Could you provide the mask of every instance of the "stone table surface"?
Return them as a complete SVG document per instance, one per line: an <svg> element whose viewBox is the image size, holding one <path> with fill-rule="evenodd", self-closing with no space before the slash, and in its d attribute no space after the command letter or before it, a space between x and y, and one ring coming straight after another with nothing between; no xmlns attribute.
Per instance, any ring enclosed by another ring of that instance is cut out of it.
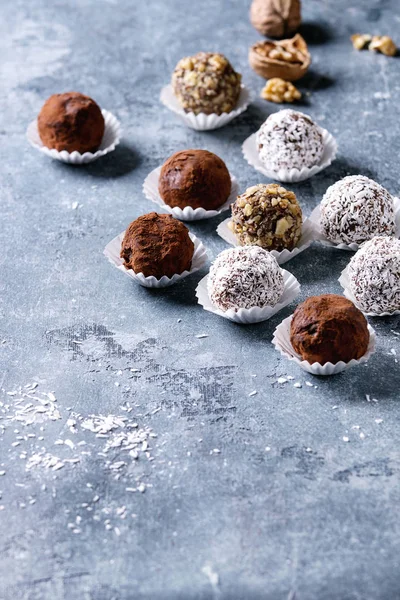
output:
<svg viewBox="0 0 400 600"><path fill-rule="evenodd" d="M240 189L265 180L243 161L241 144L277 106L257 98L263 82L247 67L248 46L260 37L248 22L248 2L208 0L190 4L184 1L74 0L2 0L1 30L1 259L0 532L0 599L5 600L252 599L275 600L392 600L400 597L399 439L400 317L371 321L378 335L377 352L366 365L328 379L312 377L278 355L270 343L275 326L293 311L295 303L265 323L243 328L202 310L196 303L195 287L207 268L168 290L150 291L140 287L112 267L102 255L104 245L136 217L155 208L140 190L145 176L178 148L206 148L220 155L240 181ZM307 216L329 185L347 174L365 173L398 195L400 59L353 50L348 37L355 32L387 33L400 43L400 12L397 0L305 0L302 31L310 45L313 61L309 75L299 84L306 100L299 106L336 136L340 153L332 166L307 182L292 186ZM253 92L254 102L245 114L223 129L204 133L189 130L160 104L157 96L181 56L209 49L225 52ZM74 168L49 159L29 146L24 132L49 94L73 89L87 93L122 120L124 140L114 153L86 167ZM337 279L350 257L348 253L314 246L286 265L302 283L300 300L314 293L341 292ZM191 230L205 242L211 259L227 245L214 232L222 217L189 225ZM120 445L126 431L141 438L136 458ZM94 415L111 415L100 428Z"/></svg>

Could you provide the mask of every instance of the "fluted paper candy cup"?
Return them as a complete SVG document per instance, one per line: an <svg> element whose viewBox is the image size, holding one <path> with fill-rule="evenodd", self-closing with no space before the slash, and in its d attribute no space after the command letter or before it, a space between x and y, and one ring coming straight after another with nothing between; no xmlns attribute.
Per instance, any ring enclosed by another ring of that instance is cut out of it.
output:
<svg viewBox="0 0 400 600"><path fill-rule="evenodd" d="M352 292L350 287L350 283L348 273L348 268L346 267L342 272L340 278L338 280L343 289L344 296L355 304L355 305L364 315L374 317L383 317L400 315L400 310L395 310L391 312L383 312L379 313L373 312L366 312L358 303Z"/></svg>
<svg viewBox="0 0 400 600"><path fill-rule="evenodd" d="M232 203L235 201L238 194L238 183L235 177L231 175L231 192L227 200L217 210L207 210L201 207L194 209L190 206L183 208L170 206L164 202L159 193L158 189L159 177L163 166L159 166L150 173L146 178L143 184L143 193L148 199L157 204L177 219L183 221L192 221L212 218L229 209Z"/></svg>
<svg viewBox="0 0 400 600"><path fill-rule="evenodd" d="M277 171L270 170L260 161L256 139L257 132L248 137L242 145L242 151L245 158L249 164L268 178L279 181L283 183L291 183L300 182L308 179L325 169L332 163L336 156L337 152L337 143L334 137L325 129L319 127L319 130L322 135L324 146L324 151L318 164L311 167L304 167L301 169L294 168L290 169L280 169Z"/></svg>
<svg viewBox="0 0 400 600"><path fill-rule="evenodd" d="M368 347L364 356L357 360L353 359L347 363L340 361L334 364L329 362L322 365L316 362L311 364L307 361L302 359L300 355L295 352L290 340L290 326L293 316L292 314L281 322L275 330L272 342L276 349L283 356L297 364L304 370L314 375L326 376L336 374L346 370L350 368L364 363L368 360L375 350L376 337L373 329L368 323L368 329L370 336Z"/></svg>
<svg viewBox="0 0 400 600"><path fill-rule="evenodd" d="M284 280L284 291L279 301L275 306L253 307L249 309L241 308L236 311L232 309L224 311L213 305L209 296L207 287L208 275L203 278L199 283L196 290L196 295L198 299L198 303L206 310L236 323L243 324L251 324L261 322L270 318L294 300L298 295L300 291L300 285L298 281L292 274L285 270L281 270Z"/></svg>
<svg viewBox="0 0 400 600"><path fill-rule="evenodd" d="M105 123L105 129L102 141L99 148L95 153L87 152L82 154L77 151L70 153L65 150L60 151L46 147L41 140L39 135L38 128L37 119L29 124L26 134L28 141L32 146L51 158L65 163L78 165L92 162L113 151L119 143L122 135L122 131L120 122L113 114L102 108L102 112Z"/></svg>
<svg viewBox="0 0 400 600"><path fill-rule="evenodd" d="M191 267L189 271L187 270L180 274L175 274L170 278L164 275L160 280L153 276L145 277L143 273L135 273L132 269L128 269L124 266L124 262L120 255L121 247L125 232L122 232L106 245L103 253L109 261L112 264L119 270L131 278L144 287L153 288L161 288L170 286L178 282L199 270L207 262L207 255L206 250L202 242L193 234L189 233L190 237L194 244L194 252Z"/></svg>
<svg viewBox="0 0 400 600"><path fill-rule="evenodd" d="M181 106L175 95L171 84L164 87L161 91L160 100L167 108L173 112L189 127L196 130L213 130L224 126L230 122L246 110L249 104L251 99L249 90L242 84L240 95L235 109L228 113L224 113L220 115L214 114L208 115L204 113L196 114L192 112L186 113Z"/></svg>
<svg viewBox="0 0 400 600"><path fill-rule="evenodd" d="M355 252L360 248L360 244L354 243L349 244L341 243L335 243L330 241L321 230L320 221L320 204L318 204L312 212L309 218L314 227L315 235L314 239L323 245L336 248L342 250L351 251ZM400 199L393 196L395 216L395 222L396 226L395 237L400 238Z"/></svg>
<svg viewBox="0 0 400 600"><path fill-rule="evenodd" d="M285 249L281 251L271 250L270 252L275 258L280 265L284 264L302 252L310 246L314 239L314 228L311 222L307 219L305 219L302 225L302 234L299 241L293 250L289 250ZM235 234L231 230L228 225L232 218L228 218L221 222L217 228L218 235L228 243L236 247L241 246Z"/></svg>

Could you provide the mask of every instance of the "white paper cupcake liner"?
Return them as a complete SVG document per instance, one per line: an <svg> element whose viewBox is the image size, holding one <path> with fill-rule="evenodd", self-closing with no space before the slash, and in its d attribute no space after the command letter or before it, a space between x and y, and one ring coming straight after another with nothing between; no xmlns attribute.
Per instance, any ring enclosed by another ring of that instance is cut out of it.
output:
<svg viewBox="0 0 400 600"><path fill-rule="evenodd" d="M125 232L123 232L106 245L103 253L112 265L144 287L153 288L161 288L170 286L178 282L199 270L207 262L207 255L206 250L203 244L196 236L191 233L189 235L194 244L194 252L190 271L187 270L180 274L175 274L170 278L164 275L160 280L153 276L145 277L143 273L136 273L131 269L127 269L124 265L123 259L120 256L121 247Z"/></svg>
<svg viewBox="0 0 400 600"><path fill-rule="evenodd" d="M400 310L396 310L391 312L384 312L378 313L369 311L368 312L361 308L353 294L350 288L350 283L348 273L348 266L342 272L340 278L338 280L343 289L345 297L354 303L355 305L364 315L374 317L383 317L399 315L400 314Z"/></svg>
<svg viewBox="0 0 400 600"><path fill-rule="evenodd" d="M107 154L113 151L120 141L122 134L121 124L117 118L107 110L103 109L102 112L105 122L105 129L102 141L100 147L95 153L87 152L83 154L76 151L70 153L65 150L59 151L45 147L41 140L38 132L37 119L28 126L26 134L29 142L32 146L51 158L66 163L78 165L90 163Z"/></svg>
<svg viewBox="0 0 400 600"><path fill-rule="evenodd" d="M302 225L302 235L298 243L294 249L289 251L290 250L285 249L279 252L275 250L270 251L280 265L284 264L302 252L310 246L314 239L314 228L312 223L306 218ZM241 246L235 234L230 229L228 224L232 218L227 218L218 225L217 230L218 235L228 243L236 247Z"/></svg>
<svg viewBox="0 0 400 600"><path fill-rule="evenodd" d="M342 361L335 364L329 362L322 365L319 363L310 363L302 359L294 350L290 340L290 326L293 316L291 315L282 321L275 330L272 343L279 352L289 360L294 362L299 365L302 369L314 375L319 375L326 376L336 374L355 366L364 363L368 360L375 350L376 337L374 329L368 324L368 329L370 334L370 338L367 350L364 356L357 360L353 359L347 363Z"/></svg>
<svg viewBox="0 0 400 600"><path fill-rule="evenodd" d="M213 305L209 296L207 287L208 275L203 278L199 283L196 290L196 295L198 299L198 303L203 306L204 310L208 311L237 323L242 324L251 324L261 322L267 320L293 301L298 295L300 291L300 285L297 279L288 271L282 269L282 274L284 278L284 292L278 303L274 306L268 306L261 308L257 307L253 307L249 309L242 308L237 311L230 309L224 311Z"/></svg>
<svg viewBox="0 0 400 600"><path fill-rule="evenodd" d="M337 143L335 139L326 129L319 128L323 138L324 147L324 151L319 163L310 168L304 167L300 170L296 168L288 169L281 169L277 171L270 170L260 161L256 139L256 132L246 139L242 146L242 151L245 158L250 165L267 177L285 183L289 183L300 182L308 179L323 170L331 164L335 158L337 153Z"/></svg>
<svg viewBox="0 0 400 600"><path fill-rule="evenodd" d="M150 172L143 184L143 193L147 198L161 207L166 211L176 218L182 221L192 221L212 218L229 209L231 205L237 198L239 186L235 177L231 175L231 192L227 200L217 210L207 210L203 208L198 208L194 209L190 206L186 206L183 210L179 207L171 207L165 203L159 194L158 186L162 165Z"/></svg>
<svg viewBox="0 0 400 600"><path fill-rule="evenodd" d="M320 204L318 204L312 212L309 218L314 227L315 235L315 240L326 246L333 247L342 250L357 252L361 244L353 243L349 244L341 243L337 244L327 239L327 238L321 230L320 223ZM400 238L400 199L396 197L393 197L394 202L395 220L396 227L395 236L396 237Z"/></svg>
<svg viewBox="0 0 400 600"><path fill-rule="evenodd" d="M177 114L186 125L193 129L201 131L217 129L224 126L246 110L250 102L251 98L249 90L242 84L240 95L235 109L228 113L224 113L220 115L214 114L207 115L203 113L197 115L193 113L185 113L173 91L172 85L169 84L162 88L160 96L160 100L168 109Z"/></svg>

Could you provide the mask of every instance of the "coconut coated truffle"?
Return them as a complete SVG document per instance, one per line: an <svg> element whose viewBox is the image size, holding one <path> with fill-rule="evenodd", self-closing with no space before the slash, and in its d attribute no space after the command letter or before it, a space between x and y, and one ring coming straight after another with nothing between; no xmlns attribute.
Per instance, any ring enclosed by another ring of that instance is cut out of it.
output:
<svg viewBox="0 0 400 600"><path fill-rule="evenodd" d="M392 312L400 309L400 239L383 236L378 236L365 243L361 247L351 259L347 270L350 290L361 310L374 313Z"/></svg>
<svg viewBox="0 0 400 600"><path fill-rule="evenodd" d="M290 325L290 339L295 352L311 364L316 362L322 365L328 362L335 364L340 361L348 362L353 359L359 359L366 353L369 342L369 333L366 319L360 310L349 300L342 296L330 294L310 297L296 308Z"/></svg>
<svg viewBox="0 0 400 600"><path fill-rule="evenodd" d="M170 206L183 208L190 206L195 209L201 207L207 210L217 209L227 201L231 191L231 178L224 161L214 154L205 150L185 150L174 153L163 165L159 180L159 193L164 202Z"/></svg>
<svg viewBox="0 0 400 600"><path fill-rule="evenodd" d="M260 159L266 168L275 171L282 169L296 169L300 170L304 167L310 167L319 164L324 150L323 138L319 127L314 123L310 117L302 113L289 109L284 109L270 115L263 124L256 134L256 140Z"/></svg>
<svg viewBox="0 0 400 600"><path fill-rule="evenodd" d="M101 144L105 127L104 120L101 110L95 101L89 97L77 92L68 92L66 93L53 95L45 102L38 116L38 130L41 140L46 147L60 151L65 150L70 153L77 151L82 154L86 152L95 152Z"/></svg>
<svg viewBox="0 0 400 600"><path fill-rule="evenodd" d="M285 248L291 250L295 247L301 236L302 224L302 212L294 193L277 184L258 184L247 189L245 193L239 196L232 206L232 220L229 222L229 226L236 236L241 245L257 245L267 250L274 250L281 251Z"/></svg>
<svg viewBox="0 0 400 600"><path fill-rule="evenodd" d="M211 267L207 283L209 296L213 304L218 308L224 311L231 309L237 311L241 308L249 309L256 306L261 308L265 306L275 306L284 292L284 282L282 272L275 258L268 252L259 247L253 246L247 246L224 250L217 257Z"/></svg>
<svg viewBox="0 0 400 600"><path fill-rule="evenodd" d="M216 114L229 113L234 109L238 101L241 89L241 75L235 72L231 64L223 54L200 52L193 56L184 58L179 61L172 75L172 84L174 93L185 112L192 112L196 114Z"/></svg>
<svg viewBox="0 0 400 600"><path fill-rule="evenodd" d="M120 256L124 261L124 265L127 269L131 269L136 273L143 273L146 277L153 276L159 279L164 275L170 278L175 274L180 274L186 270L190 270L194 251L194 245L189 235L189 231L184 224L169 215L152 212L138 218L130 224L125 233L121 248Z"/></svg>
<svg viewBox="0 0 400 600"><path fill-rule="evenodd" d="M385 235L392 236L395 232L395 219L393 198L387 190L373 180L361 175L344 177L328 188L320 204L320 222L321 230L331 242L348 244L355 243L359 244L370 239L376 235Z"/></svg>

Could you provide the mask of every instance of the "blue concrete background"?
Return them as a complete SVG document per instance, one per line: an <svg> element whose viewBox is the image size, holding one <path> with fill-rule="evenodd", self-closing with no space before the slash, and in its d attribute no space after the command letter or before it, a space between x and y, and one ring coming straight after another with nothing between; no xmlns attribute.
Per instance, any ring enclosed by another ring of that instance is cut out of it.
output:
<svg viewBox="0 0 400 600"><path fill-rule="evenodd" d="M225 599L234 600L393 600L400 597L399 449L400 319L370 320L378 335L378 349L369 364L329 379L313 378L279 356L270 343L275 326L293 311L294 304L263 324L243 328L207 313L196 305L195 288L206 269L173 288L154 292L139 287L108 264L102 254L105 244L137 216L155 208L140 191L145 176L176 150L192 147L209 149L223 158L242 189L265 180L242 159L241 144L277 106L257 98L263 83L247 66L248 47L260 37L248 21L249 2L162 0L78 0L2 0L0 24L1 68L0 154L1 176L1 337L0 506L0 598L31 600ZM394 194L399 194L399 59L353 50L348 37L355 32L389 34L400 44L400 11L398 1L310 0L303 2L303 30L314 60L309 74L299 85L306 98L300 107L336 136L340 155L330 168L308 181L292 186L307 216L330 184L347 174L361 173L374 178ZM222 130L200 133L187 129L159 103L158 95L180 57L201 50L224 51L253 93L255 100L246 113ZM114 153L87 167L75 168L51 161L27 145L24 132L49 94L69 90L83 91L120 118L124 129L124 141ZM30 454L42 448L65 458L69 448L53 446L58 437L75 439L66 426L69 408L81 414L121 414L120 405L128 400L140 427L151 426L158 436L152 444L153 462L142 459L118 481L103 466L100 441L81 432L89 453L79 464L56 471L36 468L26 472L20 449ZM5 392L35 381L42 392L54 391L62 419L43 423L41 435L12 446L17 435L5 416L12 397ZM337 278L349 259L348 253L314 246L286 265L302 283L301 295L341 291ZM214 232L222 217L190 225L214 257L226 245ZM142 494L124 490L138 471L151 486ZM88 501L88 489L100 497L89 513L81 506ZM121 506L137 516L118 520L115 510ZM79 533L73 533L67 524L80 515ZM113 522L111 531L104 527L106 516ZM278 377L294 377L280 384Z"/></svg>

